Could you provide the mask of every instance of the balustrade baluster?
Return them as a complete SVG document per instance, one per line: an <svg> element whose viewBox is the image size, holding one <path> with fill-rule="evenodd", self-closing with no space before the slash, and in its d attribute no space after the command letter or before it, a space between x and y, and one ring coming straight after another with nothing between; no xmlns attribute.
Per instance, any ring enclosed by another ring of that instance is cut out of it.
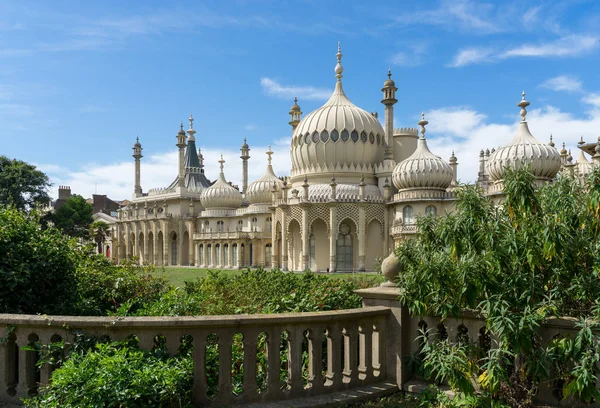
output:
<svg viewBox="0 0 600 408"><path fill-rule="evenodd" d="M243 334L243 365L244 369L243 378L243 395L245 401L252 401L256 399L258 393L257 390L257 366L257 338L258 334L257 330L245 330Z"/></svg>
<svg viewBox="0 0 600 408"><path fill-rule="evenodd" d="M323 327L314 327L309 331L308 340L308 360L309 364L308 369L308 379L310 386L310 394L315 395L321 393L323 389L323 372L322 374L323 366L322 358L323 346L322 338L323 332Z"/></svg>
<svg viewBox="0 0 600 408"><path fill-rule="evenodd" d="M24 398L37 391L36 378L35 351L23 350L22 347L27 346L31 346L37 340L37 336L31 333L30 337L22 331L19 331L17 335L18 359L18 383L16 389L18 398Z"/></svg>
<svg viewBox="0 0 600 408"><path fill-rule="evenodd" d="M280 353L281 331L279 328L274 328L270 327L267 332L267 390L266 394L269 399L276 399L281 393L280 372L281 364Z"/></svg>
<svg viewBox="0 0 600 408"><path fill-rule="evenodd" d="M373 381L374 377L373 372L373 326L371 322L363 322L361 325L364 335L364 351L365 373L365 382L369 383Z"/></svg>
<svg viewBox="0 0 600 408"><path fill-rule="evenodd" d="M231 371L232 365L232 355L233 333L228 330L218 331L219 361L219 365L218 369L219 375L218 400L221 402L230 401L233 395L233 391Z"/></svg>
<svg viewBox="0 0 600 408"><path fill-rule="evenodd" d="M182 334L178 332L167 332L166 337L166 343L167 351L170 356L174 356L178 353L181 342L181 338Z"/></svg>
<svg viewBox="0 0 600 408"><path fill-rule="evenodd" d="M357 326L351 323L347 323L343 331L344 339L344 359L343 382L349 385L353 385L357 384L358 378L358 355Z"/></svg>
<svg viewBox="0 0 600 408"><path fill-rule="evenodd" d="M11 341L8 337L4 342L0 343L0 401L8 398L9 394L8 395L9 380L10 376L9 371L12 370L14 357L9 354L12 352ZM3 328L2 332L6 332L6 328Z"/></svg>
<svg viewBox="0 0 600 408"><path fill-rule="evenodd" d="M304 388L302 373L302 353L303 331L300 326L293 326L289 328L288 345L288 367L289 377L288 381L291 387L291 392L292 396L296 397L301 395Z"/></svg>
<svg viewBox="0 0 600 408"><path fill-rule="evenodd" d="M380 380L386 377L386 338L387 334L386 329L386 320L383 318L377 318L374 327L376 334L376 342L374 342L374 355L377 357L374 366L374 373L375 377Z"/></svg>
<svg viewBox="0 0 600 408"><path fill-rule="evenodd" d="M206 369L206 333L198 331L194 331L192 334L193 338L193 386L192 393L194 404L197 406L204 406L208 405Z"/></svg>
<svg viewBox="0 0 600 408"><path fill-rule="evenodd" d="M140 349L145 350L151 350L155 345L155 341L154 341L157 334L154 332L140 332L138 335Z"/></svg>
<svg viewBox="0 0 600 408"><path fill-rule="evenodd" d="M330 386L334 390L340 389L342 384L341 365L341 333L337 325L327 329L327 347L328 371L326 375L327 381L325 386Z"/></svg>
<svg viewBox="0 0 600 408"><path fill-rule="evenodd" d="M52 367L47 363L43 363L40 368L40 384L45 385L49 384L49 380L52 372ZM48 351L48 344L52 342L50 332L44 331L39 337L39 341L41 345L41 350L42 356L47 355Z"/></svg>

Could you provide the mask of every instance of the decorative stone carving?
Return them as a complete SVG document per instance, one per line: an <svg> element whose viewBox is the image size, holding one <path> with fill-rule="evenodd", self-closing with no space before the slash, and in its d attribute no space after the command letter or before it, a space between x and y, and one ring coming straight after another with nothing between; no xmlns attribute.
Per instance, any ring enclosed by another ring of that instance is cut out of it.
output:
<svg viewBox="0 0 600 408"><path fill-rule="evenodd" d="M398 275L403 269L401 264L396 254L392 251L389 256L384 259L381 265L381 270L387 281L381 284L380 286L389 287L393 287L397 285L394 282Z"/></svg>

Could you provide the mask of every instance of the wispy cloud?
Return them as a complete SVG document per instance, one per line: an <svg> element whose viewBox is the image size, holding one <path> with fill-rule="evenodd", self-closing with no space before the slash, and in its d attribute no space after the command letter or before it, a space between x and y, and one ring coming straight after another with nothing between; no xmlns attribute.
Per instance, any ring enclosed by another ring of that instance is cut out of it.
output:
<svg viewBox="0 0 600 408"><path fill-rule="evenodd" d="M297 96L299 99L316 100L326 100L331 96L332 90L307 86L283 85L277 81L266 77L262 77L260 82L264 92L265 92L269 95L284 99L292 99Z"/></svg>
<svg viewBox="0 0 600 408"><path fill-rule="evenodd" d="M542 42L535 44L525 44L503 50L473 47L461 49L455 56L452 61L448 66L453 67L460 67L473 64L495 62L512 58L560 58L580 56L597 50L600 46L600 38L590 35L567 35L552 41Z"/></svg>
<svg viewBox="0 0 600 408"><path fill-rule="evenodd" d="M428 46L428 44L424 42L408 45L405 50L395 53L390 59L390 63L394 65L409 67L419 66L419 65L423 64Z"/></svg>
<svg viewBox="0 0 600 408"><path fill-rule="evenodd" d="M582 91L582 82L578 78L568 75L562 75L549 79L538 86L549 89L555 91L578 92Z"/></svg>
<svg viewBox="0 0 600 408"><path fill-rule="evenodd" d="M253 131L257 129L255 128L257 128L255 124L248 124L244 126L244 130L249 131Z"/></svg>

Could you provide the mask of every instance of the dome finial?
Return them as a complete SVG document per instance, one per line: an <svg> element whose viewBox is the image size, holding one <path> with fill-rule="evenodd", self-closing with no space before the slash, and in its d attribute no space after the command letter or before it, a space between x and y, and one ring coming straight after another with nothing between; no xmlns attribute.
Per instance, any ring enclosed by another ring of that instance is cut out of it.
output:
<svg viewBox="0 0 600 408"><path fill-rule="evenodd" d="M523 89L522 94L522 99L517 105L517 106L521 107L520 116L521 114L522 120L520 121L525 122L526 120L526 116L527 114L526 107L530 105L530 101L529 103L525 98L525 92Z"/></svg>
<svg viewBox="0 0 600 408"><path fill-rule="evenodd" d="M388 68L388 72L387 76L388 74L388 79L392 80L391 79L391 70L389 66Z"/></svg>
<svg viewBox="0 0 600 408"><path fill-rule="evenodd" d="M337 64L335 68L336 78L340 81L343 75L342 76L343 71L343 67L341 64L341 60L342 56L340 42L338 42L338 51L336 55L337 59Z"/></svg>
<svg viewBox="0 0 600 408"><path fill-rule="evenodd" d="M428 123L428 122L424 117L424 113L423 111L421 115L422 117L421 121L418 122L418 125L421 126L421 139L425 139L426 128L425 127Z"/></svg>
<svg viewBox="0 0 600 408"><path fill-rule="evenodd" d="M220 164L220 171L222 175L224 172L224 167L225 159L224 161L223 156L221 153L220 160L218 161Z"/></svg>
<svg viewBox="0 0 600 408"><path fill-rule="evenodd" d="M139 143L139 136L136 137L136 142Z"/></svg>
<svg viewBox="0 0 600 408"><path fill-rule="evenodd" d="M266 153L268 157L268 165L271 166L272 162L272 158L273 150L272 152L271 147L269 144L268 149L268 151Z"/></svg>
<svg viewBox="0 0 600 408"><path fill-rule="evenodd" d="M180 122L180 131L183 131L183 124L184 123Z"/></svg>
<svg viewBox="0 0 600 408"><path fill-rule="evenodd" d="M192 115L192 113L190 113L190 116L188 120L189 120L190 128L191 129L193 129L193 125L194 119Z"/></svg>
<svg viewBox="0 0 600 408"><path fill-rule="evenodd" d="M583 135L581 135L580 140L578 143L578 145L582 145L586 143L584 142L583 138Z"/></svg>

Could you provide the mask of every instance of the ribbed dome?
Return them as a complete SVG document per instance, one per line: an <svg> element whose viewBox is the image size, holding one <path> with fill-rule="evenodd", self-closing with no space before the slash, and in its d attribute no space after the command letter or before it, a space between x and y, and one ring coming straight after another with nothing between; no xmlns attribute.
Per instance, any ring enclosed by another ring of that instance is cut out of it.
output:
<svg viewBox="0 0 600 408"><path fill-rule="evenodd" d="M394 170L392 176L392 180L394 184L399 190L413 188L447 189L451 183L453 178L453 173L450 165L430 151L424 136L425 132L425 126L428 122L423 119L419 123L422 128L422 135L417 143L417 147L413 154L398 164Z"/></svg>
<svg viewBox="0 0 600 408"><path fill-rule="evenodd" d="M271 163L271 156L273 153L270 148L267 152L268 158L268 165L264 175L257 180L249 184L246 192L246 196L250 204L269 204L272 200L272 195L271 190L276 183L278 189L282 187L283 183L274 173Z"/></svg>
<svg viewBox="0 0 600 408"><path fill-rule="evenodd" d="M582 149L580 152L576 162L577 168L577 172L579 176L584 177L591 173L593 171L593 167L592 163L588 161Z"/></svg>
<svg viewBox="0 0 600 408"><path fill-rule="evenodd" d="M373 172L373 166L382 161L384 149L384 131L377 118L370 113L354 105L348 98L344 92L341 80L343 69L341 65L341 54L338 50L338 64L336 68L336 75L338 79L333 93L329 100L321 107L305 116L294 130L291 144L292 174L292 181L299 181L306 174L309 179L324 173L348 173L353 177L360 178L360 174Z"/></svg>
<svg viewBox="0 0 600 408"><path fill-rule="evenodd" d="M220 165L221 163L221 171L217 180L214 184L203 191L200 196L200 200L203 207L208 210L211 209L235 209L240 207L242 203L242 196L240 192L229 184L225 179L223 171L223 165L224 161L221 156Z"/></svg>
<svg viewBox="0 0 600 408"><path fill-rule="evenodd" d="M539 141L531 134L526 121L526 107L529 106L529 102L525 100L525 95L523 92L523 100L517 105L522 108L521 113L522 119L518 126L516 134L511 143L496 150L490 157L486 165L488 173L493 181L501 180L504 176L504 172L508 169L517 170L529 164L532 173L539 179L552 179L557 174L561 167L561 162L560 155L556 148L548 145Z"/></svg>

